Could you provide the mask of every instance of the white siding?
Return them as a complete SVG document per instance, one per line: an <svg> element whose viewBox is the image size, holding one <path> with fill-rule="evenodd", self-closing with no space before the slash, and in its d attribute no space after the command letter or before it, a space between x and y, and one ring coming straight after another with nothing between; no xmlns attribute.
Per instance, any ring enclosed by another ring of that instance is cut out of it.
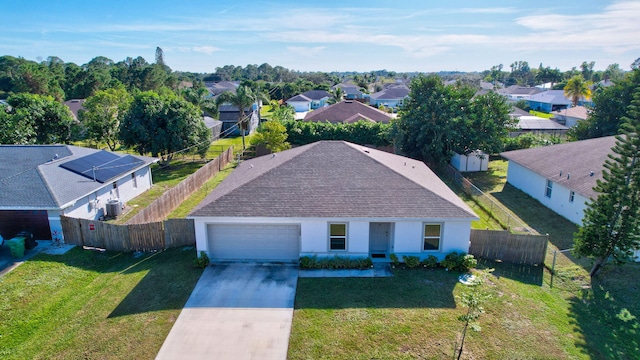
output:
<svg viewBox="0 0 640 360"><path fill-rule="evenodd" d="M516 163L510 161L508 165L507 180L510 184L531 196L550 209L574 223L580 225L586 208L587 199L583 196L576 193L573 202L569 202L570 196L570 190L560 184L553 182L551 198L545 196L546 183L547 179L540 175Z"/></svg>
<svg viewBox="0 0 640 360"><path fill-rule="evenodd" d="M301 256L331 256L338 255L356 257L362 257L369 256L369 230L371 222L386 222L393 223L390 239L390 251L400 255L411 255L423 258L429 255L434 255L441 259L448 253L452 251L468 252L471 220L447 221L426 219L422 220L380 219L323 219L293 218L206 218L194 217L197 250L206 252L209 256L213 258L208 237L207 227L211 224L294 224L300 225L300 243L299 250ZM343 222L348 224L347 251L329 251L329 224L334 222ZM425 222L443 224L440 251L422 251L423 233L423 226Z"/></svg>

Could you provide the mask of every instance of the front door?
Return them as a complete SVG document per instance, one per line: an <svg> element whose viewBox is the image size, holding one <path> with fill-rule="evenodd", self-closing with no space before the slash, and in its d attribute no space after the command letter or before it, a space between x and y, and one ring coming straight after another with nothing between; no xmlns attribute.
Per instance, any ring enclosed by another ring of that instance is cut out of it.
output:
<svg viewBox="0 0 640 360"><path fill-rule="evenodd" d="M391 223L370 223L370 254L372 258L387 258L389 250L391 227Z"/></svg>

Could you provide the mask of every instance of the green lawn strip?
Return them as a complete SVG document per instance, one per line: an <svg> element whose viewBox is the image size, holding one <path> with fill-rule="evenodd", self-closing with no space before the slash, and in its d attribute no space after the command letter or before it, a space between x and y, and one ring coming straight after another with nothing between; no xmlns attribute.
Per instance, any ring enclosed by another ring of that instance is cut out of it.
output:
<svg viewBox="0 0 640 360"><path fill-rule="evenodd" d="M466 309L457 305L455 297L467 289L456 281L458 275L444 270L396 270L394 279L299 279L289 353L289 359L325 358L340 359L364 359L379 358L390 359L421 358L450 359L453 352L453 343L462 329L462 322L457 319ZM552 289L503 277L491 276L486 289L493 296L484 305L486 312L478 319L483 331L477 333L469 332L465 348L466 358L517 358L558 359L569 358L588 359L579 346L582 336L569 315L568 303Z"/></svg>
<svg viewBox="0 0 640 360"><path fill-rule="evenodd" d="M529 113L535 116L542 118L550 119L550 118L554 117L554 114L553 114L542 112L531 110L530 109Z"/></svg>
<svg viewBox="0 0 640 360"><path fill-rule="evenodd" d="M184 218L207 196L209 192L227 177L235 168L236 164L231 162L226 168L221 171L205 183L200 189L196 191L168 216L168 218Z"/></svg>
<svg viewBox="0 0 640 360"><path fill-rule="evenodd" d="M188 248L173 249L155 254L145 254L136 257L132 254L108 252L102 253L77 248L62 256L39 255L0 279L0 293L2 304L0 315L0 357L8 359L37 358L58 359L72 358L103 359L154 358L201 273L190 265L195 251Z"/></svg>

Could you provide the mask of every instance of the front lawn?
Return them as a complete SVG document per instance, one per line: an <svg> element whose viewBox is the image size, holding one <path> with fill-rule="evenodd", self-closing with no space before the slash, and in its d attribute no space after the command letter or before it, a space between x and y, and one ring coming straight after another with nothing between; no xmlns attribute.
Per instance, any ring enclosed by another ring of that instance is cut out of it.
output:
<svg viewBox="0 0 640 360"><path fill-rule="evenodd" d="M189 247L172 249L157 253L140 254L109 252L97 252L75 248L64 255L37 255L0 279L0 359L154 359L201 274L202 270L193 268L191 263L195 256L195 249Z"/></svg>
<svg viewBox="0 0 640 360"><path fill-rule="evenodd" d="M393 278L356 279L334 278L315 279L299 278L288 359L451 359L456 338L462 330L463 323L457 319L467 310L456 299L467 287L457 282L457 273L435 270L416 269L411 270L397 269ZM640 274L640 265L631 264L622 268L605 270L593 293L577 288L571 290L551 288L541 282L542 268L520 268L502 264L484 264L497 268L484 287L492 297L483 305L486 312L479 317L481 332L468 332L463 359L637 359L639 354L640 304L636 300L640 295L640 287L635 280Z"/></svg>

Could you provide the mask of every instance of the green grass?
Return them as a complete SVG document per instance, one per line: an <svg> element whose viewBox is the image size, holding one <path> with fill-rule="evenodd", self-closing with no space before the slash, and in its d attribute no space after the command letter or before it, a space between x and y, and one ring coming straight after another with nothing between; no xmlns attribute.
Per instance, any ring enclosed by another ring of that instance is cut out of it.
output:
<svg viewBox="0 0 640 360"><path fill-rule="evenodd" d="M75 248L64 255L37 255L0 279L0 359L153 359L156 355L203 270L194 268L191 263L196 254L194 248L177 248L153 254L134 255L130 253L98 252Z"/></svg>
<svg viewBox="0 0 640 360"><path fill-rule="evenodd" d="M550 119L551 118L555 115L553 114L542 112L531 110L530 109L529 113L535 116L542 118Z"/></svg>

